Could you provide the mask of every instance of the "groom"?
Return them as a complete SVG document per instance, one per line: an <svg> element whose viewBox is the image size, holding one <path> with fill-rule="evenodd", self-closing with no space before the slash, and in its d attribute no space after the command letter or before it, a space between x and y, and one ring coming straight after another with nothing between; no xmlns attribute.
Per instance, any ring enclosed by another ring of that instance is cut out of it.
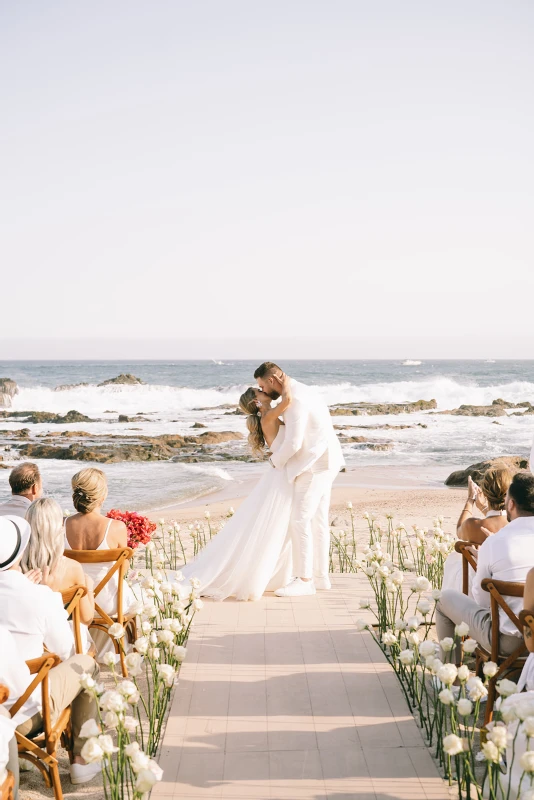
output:
<svg viewBox="0 0 534 800"><path fill-rule="evenodd" d="M284 381L289 380L292 397L291 404L284 414L285 434L283 445L270 458L271 465L278 470L286 467L287 477L294 486L290 531L292 546L294 577L288 585L275 591L276 596L314 595L317 589L330 589L329 570L329 548L330 536L328 515L332 484L344 462L340 444L335 434L328 407L313 389L285 375L277 365L271 362L266 362L256 369L254 376L261 390L275 400L280 397Z"/></svg>

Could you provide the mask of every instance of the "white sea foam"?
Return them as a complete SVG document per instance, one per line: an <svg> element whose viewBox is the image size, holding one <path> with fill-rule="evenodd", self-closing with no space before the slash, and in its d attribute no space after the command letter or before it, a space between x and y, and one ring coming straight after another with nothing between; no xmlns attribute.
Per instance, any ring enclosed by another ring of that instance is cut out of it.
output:
<svg viewBox="0 0 534 800"><path fill-rule="evenodd" d="M141 412L170 416L200 408L211 408L227 403L236 404L246 385L200 389L156 385L126 386L115 385L103 387L94 386L80 387L56 392L49 388L39 387L22 388L13 401L13 410L33 410L65 413L72 408L90 416L100 416L109 411L131 415ZM327 403L362 402L397 402L436 399L440 410L456 407L462 403L479 405L491 403L493 399L500 397L513 402L534 399L534 383L518 381L488 386L482 386L466 382L462 383L451 378L435 376L412 380L366 384L360 386L347 382L316 387Z"/></svg>

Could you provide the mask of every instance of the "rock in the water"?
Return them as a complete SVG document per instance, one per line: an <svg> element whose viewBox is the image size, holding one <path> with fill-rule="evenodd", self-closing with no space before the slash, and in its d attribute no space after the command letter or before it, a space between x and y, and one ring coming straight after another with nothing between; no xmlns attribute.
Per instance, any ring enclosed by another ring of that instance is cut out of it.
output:
<svg viewBox="0 0 534 800"><path fill-rule="evenodd" d="M85 387L89 386L90 384L86 382L81 382L81 383L61 385L55 387L54 390L56 392L69 390L74 388L78 388Z"/></svg>
<svg viewBox="0 0 534 800"><path fill-rule="evenodd" d="M79 412L75 410L71 410L64 415L52 413L54 412L28 412L18 415L26 417L26 421L30 423L37 424L44 423L63 424L85 422L92 422L93 420Z"/></svg>
<svg viewBox="0 0 534 800"><path fill-rule="evenodd" d="M492 417L505 416L506 412L504 407L499 405L492 405L487 406L463 405L456 409L443 411L436 413L461 416L469 416L473 417L478 416L485 416Z"/></svg>
<svg viewBox="0 0 534 800"><path fill-rule="evenodd" d="M0 378L0 408L10 408L12 404L12 399L19 391L16 382L8 378Z"/></svg>
<svg viewBox="0 0 534 800"><path fill-rule="evenodd" d="M199 422L195 422L191 427L195 429L199 429L206 428L207 426Z"/></svg>
<svg viewBox="0 0 534 800"><path fill-rule="evenodd" d="M531 407L531 403L528 401L517 403L510 402L500 398L493 400L492 405L502 406L503 408L510 409L526 407Z"/></svg>
<svg viewBox="0 0 534 800"><path fill-rule="evenodd" d="M421 411L432 410L437 408L437 403L435 399L430 400L421 400L413 402L397 403L354 403L340 404L330 407L330 414L339 416L380 415L410 413Z"/></svg>
<svg viewBox="0 0 534 800"><path fill-rule="evenodd" d="M98 384L99 387L118 384L121 385L143 385L146 383L132 374L126 373L128 374L121 374L114 378L106 380Z"/></svg>
<svg viewBox="0 0 534 800"><path fill-rule="evenodd" d="M118 422L121 423L128 423L130 420L128 416L123 414L120 414L118 417Z"/></svg>
<svg viewBox="0 0 534 800"><path fill-rule="evenodd" d="M459 470L451 473L445 481L445 485L457 487L467 487L469 475L477 484L481 481L486 472L491 468L497 466L506 466L514 473L529 468L529 462L527 458L518 456L503 456L498 458L476 463L463 470Z"/></svg>

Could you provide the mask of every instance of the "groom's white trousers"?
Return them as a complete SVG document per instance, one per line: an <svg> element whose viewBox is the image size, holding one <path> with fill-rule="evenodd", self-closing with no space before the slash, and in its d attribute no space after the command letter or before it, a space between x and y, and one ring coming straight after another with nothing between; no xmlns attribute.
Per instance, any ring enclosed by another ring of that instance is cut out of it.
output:
<svg viewBox="0 0 534 800"><path fill-rule="evenodd" d="M294 491L290 527L293 557L293 575L302 578L323 578L329 575L329 555L330 533L328 518L332 485L337 473L327 471L315 472L307 471L298 476L294 482Z"/></svg>

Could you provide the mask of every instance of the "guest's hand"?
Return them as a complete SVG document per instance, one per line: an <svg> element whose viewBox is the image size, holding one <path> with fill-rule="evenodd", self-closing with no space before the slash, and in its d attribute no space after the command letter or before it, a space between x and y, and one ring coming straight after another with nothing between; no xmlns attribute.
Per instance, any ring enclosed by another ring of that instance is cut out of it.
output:
<svg viewBox="0 0 534 800"><path fill-rule="evenodd" d="M39 569L33 569L23 574L29 581L34 584L40 584L42 579L42 571Z"/></svg>
<svg viewBox="0 0 534 800"><path fill-rule="evenodd" d="M471 476L468 476L468 501L476 502L479 491L478 485L472 480Z"/></svg>
<svg viewBox="0 0 534 800"><path fill-rule="evenodd" d="M478 558L478 549L474 547L469 547L465 549L468 550L473 557L476 562Z"/></svg>

